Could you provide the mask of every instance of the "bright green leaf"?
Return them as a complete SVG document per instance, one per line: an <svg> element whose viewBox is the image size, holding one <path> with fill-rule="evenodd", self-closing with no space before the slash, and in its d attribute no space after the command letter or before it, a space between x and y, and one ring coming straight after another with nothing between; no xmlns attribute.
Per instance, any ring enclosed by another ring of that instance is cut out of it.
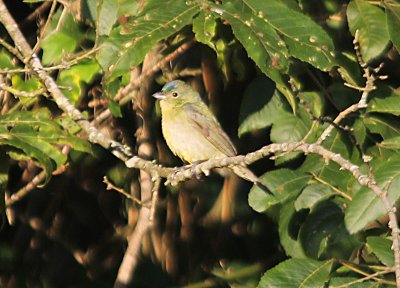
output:
<svg viewBox="0 0 400 288"><path fill-rule="evenodd" d="M295 197L307 183L311 178L311 176L297 171L290 170L285 168L267 172L260 177L263 182L268 187L275 197L273 197L262 190L258 187L254 185L250 191L249 196L249 205L255 210L259 212L265 211L273 205L277 204L278 202L282 202L291 197Z"/></svg>
<svg viewBox="0 0 400 288"><path fill-rule="evenodd" d="M400 136L395 137L391 138L390 138L379 143L379 147L382 147L388 149L400 149Z"/></svg>
<svg viewBox="0 0 400 288"><path fill-rule="evenodd" d="M396 1L392 0L386 0L382 3L385 5L386 9L386 17L389 35L393 44L396 48L398 52L399 54L400 52L400 33L399 35L400 27L400 3Z"/></svg>
<svg viewBox="0 0 400 288"><path fill-rule="evenodd" d="M84 140L73 136L63 129L55 120L51 120L49 111L45 109L39 109L32 112L23 111L0 115L0 143L7 146L16 148L27 156L37 161L38 165L42 167L45 171L47 176L46 181L48 181L53 170L66 162L67 158L54 144L68 144L74 149L86 152L90 152L90 145ZM11 151L10 156L14 155L19 158L23 156L15 151Z"/></svg>
<svg viewBox="0 0 400 288"><path fill-rule="evenodd" d="M305 136L308 131L310 127L308 127L306 123L300 118L292 114L288 114L283 117L278 119L274 124L271 130L271 140L275 143L295 142L301 140Z"/></svg>
<svg viewBox="0 0 400 288"><path fill-rule="evenodd" d="M310 209L315 205L320 202L329 198L337 194L330 186L325 185L321 183L317 183L309 185L302 191L302 192L295 202L295 207L297 211L301 210L302 209Z"/></svg>
<svg viewBox="0 0 400 288"><path fill-rule="evenodd" d="M359 39L362 57L367 62L379 56L385 49L389 41L389 36L385 14L380 8L371 4L367 1L361 0L352 0L347 8L347 16L351 33L354 35L356 30L359 30Z"/></svg>
<svg viewBox="0 0 400 288"><path fill-rule="evenodd" d="M296 288L300 287L305 288L325 287L329 277L330 270L332 266L332 261L330 260L325 262L308 259L289 259L279 264L265 273L262 277L260 282L257 287L260 288L279 287L292 288Z"/></svg>
<svg viewBox="0 0 400 288"><path fill-rule="evenodd" d="M288 72L288 52L284 42L278 34L270 25L266 25L265 21L258 15L254 14L255 9L246 2L238 1L227 1L220 5L213 5L210 10L229 22L236 37L244 47L248 55L263 72L276 83L277 89L283 94L294 111L296 111L295 97L289 86L286 78L282 73Z"/></svg>
<svg viewBox="0 0 400 288"><path fill-rule="evenodd" d="M193 31L195 34L196 40L207 45L213 49L215 49L215 47L212 41L212 39L215 35L216 29L216 22L214 16L209 12L207 13L203 11L201 11L193 20Z"/></svg>
<svg viewBox="0 0 400 288"><path fill-rule="evenodd" d="M106 72L106 76L110 82L117 77L129 71L131 67L138 65L142 62L145 56L153 47L155 43L170 36L178 31L186 25L191 24L193 16L197 14L200 10L200 4L187 5L185 0L164 1L163 6L158 3L149 2L144 9L144 13L133 18L128 25L121 29L114 29L102 45L97 57L100 64ZM110 49L111 46L112 51L103 51Z"/></svg>
<svg viewBox="0 0 400 288"><path fill-rule="evenodd" d="M68 69L61 71L59 78L60 79L67 78L65 77L71 76L79 78L80 80L81 81L88 84L92 82L94 77L99 73L99 71L100 67L99 67L98 63L97 63L93 61L86 61L88 62L83 62L75 65Z"/></svg>
<svg viewBox="0 0 400 288"><path fill-rule="evenodd" d="M398 116L400 115L400 96L399 91L394 90L386 86L382 86L384 87L379 87L377 91L378 97L373 97L371 101L368 104L367 112L375 112L392 114Z"/></svg>
<svg viewBox="0 0 400 288"><path fill-rule="evenodd" d="M394 256L392 248L391 250L392 245L392 241L388 239L383 238L374 236L369 236L371 237L367 237L367 243L369 247L370 247L372 251L378 258L382 263L389 267L393 267L394 265Z"/></svg>
<svg viewBox="0 0 400 288"><path fill-rule="evenodd" d="M107 35L111 32L111 29L117 19L118 7L118 1L116 0L101 0L97 1L97 18L96 16L97 31L98 35L102 36Z"/></svg>
<svg viewBox="0 0 400 288"><path fill-rule="evenodd" d="M3 69L11 69L15 67L12 61L12 59L10 55L4 49L0 49L0 68Z"/></svg>
<svg viewBox="0 0 400 288"><path fill-rule="evenodd" d="M355 233L359 231L379 217L387 213L379 197L378 197L368 188L362 187L355 195L352 201L350 202L346 211L345 218L346 226L350 233ZM373 166L374 174L379 187L384 190L388 189L388 196L392 204L400 197L400 157L396 156L389 159L380 160L378 163Z"/></svg>
<svg viewBox="0 0 400 288"><path fill-rule="evenodd" d="M388 140L392 138L400 136L400 125L397 119L397 118L386 116L370 114L366 114L362 119L363 119L364 124L370 132L378 134L382 136L384 140Z"/></svg>
<svg viewBox="0 0 400 288"><path fill-rule="evenodd" d="M62 59L65 54L69 53L74 52L78 45L78 41L73 36L66 34L62 32L56 32L56 31L44 38L42 45L43 53L42 61L44 65L54 64L55 63L59 63Z"/></svg>
<svg viewBox="0 0 400 288"><path fill-rule="evenodd" d="M277 0L262 1L256 0L248 0L244 1L265 23L264 25L269 26L284 36L284 40L289 48L289 53L295 57L309 63L322 70L326 70L333 66L334 62L334 49L332 40L329 36L323 29L307 16L301 13L297 10L292 9L281 1Z"/></svg>
<svg viewBox="0 0 400 288"><path fill-rule="evenodd" d="M73 104L74 105L77 103L80 98L82 93L82 89L79 75L69 75L65 77L62 77L64 78L58 80L57 83L59 85L63 88L63 92L66 97L68 98L69 102Z"/></svg>

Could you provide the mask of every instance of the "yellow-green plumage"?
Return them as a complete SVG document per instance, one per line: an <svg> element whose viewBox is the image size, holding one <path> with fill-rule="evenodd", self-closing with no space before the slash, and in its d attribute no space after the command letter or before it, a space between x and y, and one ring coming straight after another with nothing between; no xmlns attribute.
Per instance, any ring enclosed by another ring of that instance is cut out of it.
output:
<svg viewBox="0 0 400 288"><path fill-rule="evenodd" d="M198 93L190 86L182 81L177 80L165 84L161 91L153 95L156 98L161 99L160 103L162 118L162 129L163 135L168 145L172 152L183 160L190 163L206 160L213 158L221 158L233 156L237 154L235 147L229 138L223 130L215 117L206 105L201 99ZM259 180L250 170L243 166L235 166L230 168L239 176L256 184L260 184Z"/></svg>

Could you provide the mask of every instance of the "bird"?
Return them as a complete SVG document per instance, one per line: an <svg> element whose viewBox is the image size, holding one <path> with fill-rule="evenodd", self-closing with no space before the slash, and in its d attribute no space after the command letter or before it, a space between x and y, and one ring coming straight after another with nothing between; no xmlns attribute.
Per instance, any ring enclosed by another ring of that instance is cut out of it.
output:
<svg viewBox="0 0 400 288"><path fill-rule="evenodd" d="M217 119L202 100L199 93L186 83L180 80L175 80L167 83L163 86L160 92L153 94L153 97L160 100L161 116L161 125L163 137L171 151L182 160L190 164L194 164L211 159L215 159L236 156L237 151L234 145L226 133L225 133ZM235 174L244 179L253 183L266 192L271 193L268 189L256 175L244 165L236 165L229 167Z"/></svg>

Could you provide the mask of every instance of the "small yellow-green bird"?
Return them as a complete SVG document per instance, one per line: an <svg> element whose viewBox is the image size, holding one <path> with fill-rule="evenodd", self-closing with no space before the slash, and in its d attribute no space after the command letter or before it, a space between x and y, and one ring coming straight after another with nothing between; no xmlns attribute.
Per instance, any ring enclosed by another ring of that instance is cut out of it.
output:
<svg viewBox="0 0 400 288"><path fill-rule="evenodd" d="M175 80L164 85L161 92L153 94L153 97L160 99L160 103L162 118L162 132L167 144L172 152L183 160L189 163L194 163L215 158L221 158L235 156L237 152L233 144L221 127L218 121L206 105L202 100L198 92L194 90L191 86L180 80ZM260 180L254 173L244 166L237 165L237 166L230 167L238 176L255 184L265 191L269 193L268 188L263 185Z"/></svg>

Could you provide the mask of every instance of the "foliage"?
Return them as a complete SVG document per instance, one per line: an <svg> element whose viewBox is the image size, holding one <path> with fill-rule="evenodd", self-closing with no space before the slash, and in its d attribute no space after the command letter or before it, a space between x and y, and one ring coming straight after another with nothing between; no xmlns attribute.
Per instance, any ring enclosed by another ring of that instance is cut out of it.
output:
<svg viewBox="0 0 400 288"><path fill-rule="evenodd" d="M155 91L167 80L201 67L201 75L194 73L184 79L198 86L227 131L244 153L271 143L305 142L314 143L340 112L361 99L362 89L352 89L365 86L364 65L374 68L384 63L381 73L389 77L375 80L376 89L368 95L367 107L350 114L340 122L322 143L323 147L340 155L359 167L364 174L374 176L379 187L386 192L392 204L400 198L400 121L399 63L400 59L400 2L396 0L372 1L360 0L324 1L232 0L215 1L197 0L149 0L139 1L117 0L82 0L78 11L59 5L40 41L41 61L55 78L70 102L91 118L100 114L87 103L101 99L116 119L114 126L107 122L103 127L116 139L123 138L134 147L140 144L138 140L142 120L151 115L153 139L161 164L176 165L176 161L168 151L159 132L158 113L140 113L154 102L149 98L140 102L133 96L133 106L118 98L120 87L126 86L145 59L154 57L152 64L156 69L143 76L156 81ZM380 198L337 164L316 155L283 152L274 156L273 161L261 161L252 167L271 191L269 195L254 185L250 190L247 202L240 201L246 187L225 185L221 188L221 179L210 177L201 182L163 191L157 229L145 253L158 261L167 273L154 264L142 264L143 274L137 272L135 281L141 284L146 274L160 273L158 286L186 284L211 278L215 285L246 285L262 287L323 287L365 280L366 285L394 283L393 274L387 272L367 280L362 277L393 267L393 256L386 212ZM15 98L10 100L10 110L3 109L0 118L0 192L16 189L20 179L10 172L20 169L15 163L31 161L46 172L45 189L53 189L57 179L50 180L51 173L68 163L90 178L90 172L96 176L97 185L75 173L78 190L98 195L99 174L108 176L118 185L127 189L139 185L127 169L109 159L104 151L96 151L97 157L74 152L68 157L59 150L63 144L79 152L93 152L83 136L78 137L77 123L59 112L33 73L32 79L12 70L25 67L6 47L0 51L0 68L6 80L0 79ZM102 230L112 229L137 213L137 206L114 200L115 206L90 202L93 208L79 220L92 227L99 209L124 211L112 220L102 218ZM13 253L7 261L5 254L0 256L12 268L3 273L7 275L20 274L27 282L36 283L26 271L20 271L16 264L19 253ZM75 281L101 282L103 269L87 261L89 266L79 265L79 271L94 272L94 278L78 275ZM196 42L193 47L184 51L161 67L156 66L193 38ZM82 249L102 244L93 240L101 232L96 231L88 241L64 247L76 246ZM115 256L106 282L112 282L120 260ZM231 218L217 217L228 204L232 206ZM359 51L365 64L357 55L352 43L357 30ZM0 243L0 252L6 251L11 242L5 236ZM137 94L149 85L142 81L132 92ZM30 9L36 9L42 1L25 1ZM84 212L75 201L69 209ZM112 243L116 250L121 250L122 243ZM135 120L132 111L127 106L142 116ZM226 187L231 187L232 193L223 194ZM218 261L224 258L233 259L222 264ZM50 287L56 283L49 276ZM197 263L208 264L198 269ZM214 239L217 230L221 238ZM39 94L33 96L17 92ZM154 74L162 68L163 73Z"/></svg>

